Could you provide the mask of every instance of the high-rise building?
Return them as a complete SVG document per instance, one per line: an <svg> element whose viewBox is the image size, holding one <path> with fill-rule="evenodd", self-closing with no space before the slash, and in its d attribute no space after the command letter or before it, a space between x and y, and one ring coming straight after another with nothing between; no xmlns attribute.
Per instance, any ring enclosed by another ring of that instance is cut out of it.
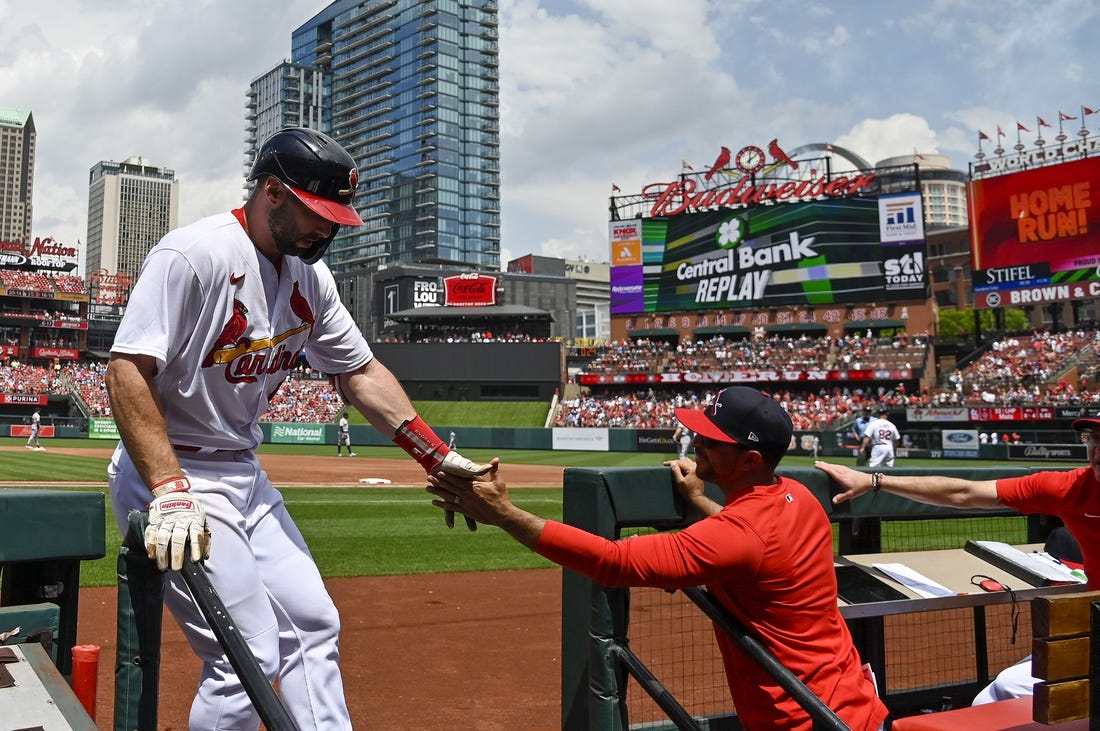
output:
<svg viewBox="0 0 1100 731"><path fill-rule="evenodd" d="M172 169L154 167L141 157L131 157L123 162L102 161L91 167L89 177L88 227L85 272L105 270L111 274L124 273L135 278L147 253L169 231L178 226L179 184Z"/></svg>
<svg viewBox="0 0 1100 731"><path fill-rule="evenodd" d="M375 269L388 264L425 262L477 269L500 269L498 12L496 0L337 0L292 33L292 65L322 72L322 128L347 148L359 165L359 187L355 204L366 225L339 231L325 258L337 275Z"/></svg>
<svg viewBox="0 0 1100 731"><path fill-rule="evenodd" d="M0 108L0 241L24 242L31 240L33 211L32 203L36 132L32 113L26 110Z"/></svg>
<svg viewBox="0 0 1100 731"><path fill-rule="evenodd" d="M326 74L316 67L309 67L284 61L251 82L248 95L246 137L246 170L251 167L255 153L264 140L272 134L287 127L307 127L331 134L329 120L324 107Z"/></svg>
<svg viewBox="0 0 1100 731"><path fill-rule="evenodd" d="M878 162L876 167L883 168L917 165L919 170L921 191L923 199L924 220L925 226L937 228L950 228L968 225L966 194L967 173L951 167L949 158L943 155L926 153L887 158Z"/></svg>

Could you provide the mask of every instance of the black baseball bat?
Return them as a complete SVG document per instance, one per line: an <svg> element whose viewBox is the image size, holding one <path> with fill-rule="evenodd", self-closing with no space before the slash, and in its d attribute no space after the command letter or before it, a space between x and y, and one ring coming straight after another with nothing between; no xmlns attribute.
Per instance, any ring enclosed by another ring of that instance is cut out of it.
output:
<svg viewBox="0 0 1100 731"><path fill-rule="evenodd" d="M192 561L188 548L184 554L184 561L181 573L192 595L241 681L249 697L268 731L299 731L278 696L209 579L202 564Z"/></svg>

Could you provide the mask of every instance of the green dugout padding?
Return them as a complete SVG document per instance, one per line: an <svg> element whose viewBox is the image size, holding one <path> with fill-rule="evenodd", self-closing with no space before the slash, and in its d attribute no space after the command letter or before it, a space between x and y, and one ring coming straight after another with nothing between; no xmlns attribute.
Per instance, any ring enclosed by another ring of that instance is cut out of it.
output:
<svg viewBox="0 0 1100 731"><path fill-rule="evenodd" d="M563 573L562 622L562 730L625 731L629 727L626 704L626 675L608 650L611 645L628 643L630 594L627 590L605 588L567 569ZM701 517L679 497L667 467L638 468L567 468L564 472L563 521L609 539L618 539L623 528L651 527L659 529L679 529ZM926 505L884 493L876 500L870 495L833 507L830 497L838 491L824 473L811 467L781 468L777 471L806 485L834 522L841 525L841 550L848 553L842 534L859 524L864 532L884 519L1017 515L1012 511L963 511ZM880 470L886 474L909 475L932 474L983 480L1024 475L1043 468L999 467L917 469L897 468ZM715 485L707 485L707 495L721 502L723 496Z"/></svg>

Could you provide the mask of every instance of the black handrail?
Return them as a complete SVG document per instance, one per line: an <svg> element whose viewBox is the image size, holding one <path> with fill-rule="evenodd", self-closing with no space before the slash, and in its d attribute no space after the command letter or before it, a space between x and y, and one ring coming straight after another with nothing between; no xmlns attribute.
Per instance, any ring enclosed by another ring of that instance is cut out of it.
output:
<svg viewBox="0 0 1100 731"><path fill-rule="evenodd" d="M684 594L690 599L754 661L778 683L813 719L815 731L851 731L849 726L796 676L776 659L774 655L734 617L714 600L708 591L699 587L683 589Z"/></svg>

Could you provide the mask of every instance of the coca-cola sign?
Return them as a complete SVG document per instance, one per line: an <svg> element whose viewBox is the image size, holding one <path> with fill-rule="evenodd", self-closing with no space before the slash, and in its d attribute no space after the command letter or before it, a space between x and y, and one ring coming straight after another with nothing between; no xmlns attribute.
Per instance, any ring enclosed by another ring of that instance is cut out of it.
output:
<svg viewBox="0 0 1100 731"><path fill-rule="evenodd" d="M444 278L445 292L444 306L490 306L496 304L496 277L475 273L466 273Z"/></svg>

